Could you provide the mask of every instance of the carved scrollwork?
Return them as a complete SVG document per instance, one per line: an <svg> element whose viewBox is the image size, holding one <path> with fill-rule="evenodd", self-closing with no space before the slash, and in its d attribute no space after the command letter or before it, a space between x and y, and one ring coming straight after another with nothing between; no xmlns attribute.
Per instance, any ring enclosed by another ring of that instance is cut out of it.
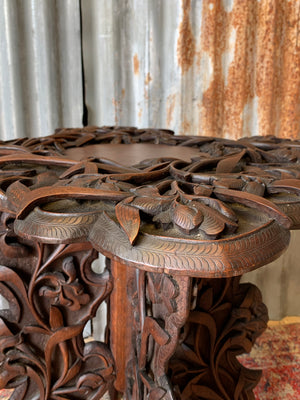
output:
<svg viewBox="0 0 300 400"><path fill-rule="evenodd" d="M0 387L15 388L11 398L31 400L35 398L51 400L80 399L84 398L99 399L111 386L114 375L114 362L110 351L104 343L96 342L84 343L82 335L86 322L93 317L99 305L109 294L112 285L108 270L97 276L90 268L91 263L97 254L88 244L81 246L74 244L56 246L32 244L33 250L30 256L22 260L9 256L8 267L0 266L0 292L9 301L10 309L1 311L0 326ZM6 257L2 254L2 262Z"/></svg>
<svg viewBox="0 0 300 400"><path fill-rule="evenodd" d="M195 296L192 302L192 309L174 355L170 361L171 380L178 399L224 399L229 400L242 398L250 400L254 400L253 389L259 381L261 375L260 371L247 369L238 362L237 356L245 352L249 352L257 337L266 329L268 317L266 308L262 301L260 291L253 284L239 284L239 278L232 278L224 280L208 279L195 280L194 287Z"/></svg>

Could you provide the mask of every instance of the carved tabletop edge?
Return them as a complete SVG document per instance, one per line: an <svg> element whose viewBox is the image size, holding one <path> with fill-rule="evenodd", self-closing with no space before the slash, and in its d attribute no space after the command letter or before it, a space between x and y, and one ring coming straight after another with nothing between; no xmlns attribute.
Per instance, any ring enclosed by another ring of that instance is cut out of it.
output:
<svg viewBox="0 0 300 400"><path fill-rule="evenodd" d="M33 139L20 139L0 144L1 185L0 208L2 212L2 235L12 235L6 222L15 219L14 232L17 236L48 243L66 243L90 241L95 248L111 258L119 259L130 265L138 266L143 264L145 269L195 276L216 277L238 275L272 261L280 255L288 245L290 229L298 229L300 225L300 198L299 141L282 140L272 137L263 138L257 137L235 141L215 138L174 136L170 131L147 129L104 127L86 127L88 128L58 130L54 135ZM151 144L193 148L197 153L189 162L170 157L157 158L126 166L117 162L93 156L77 161L66 157L67 149L78 148L87 149L91 144Z"/></svg>

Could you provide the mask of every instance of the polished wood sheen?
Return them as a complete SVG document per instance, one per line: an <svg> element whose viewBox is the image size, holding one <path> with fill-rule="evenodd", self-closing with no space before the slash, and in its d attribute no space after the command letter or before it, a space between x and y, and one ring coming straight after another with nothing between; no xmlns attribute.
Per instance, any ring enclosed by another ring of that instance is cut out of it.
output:
<svg viewBox="0 0 300 400"><path fill-rule="evenodd" d="M0 245L0 293L9 303L9 310L0 310L0 387L14 388L11 400L50 400L101 399L107 392L113 400L122 397L129 400L174 400L179 399L254 400L253 389L260 379L260 371L247 369L239 363L237 356L250 350L256 339L267 326L268 315L258 288L251 284L240 284L240 277L246 272L262 266L277 258L288 247L290 230L300 228L300 141L265 137L244 138L237 141L207 137L175 136L172 131L126 127L86 127L78 129L59 129L51 136L2 142L0 146L0 208L1 214ZM104 342L83 340L83 328L92 319L103 301L109 307ZM99 251L107 257L104 273L96 274L91 266Z"/></svg>

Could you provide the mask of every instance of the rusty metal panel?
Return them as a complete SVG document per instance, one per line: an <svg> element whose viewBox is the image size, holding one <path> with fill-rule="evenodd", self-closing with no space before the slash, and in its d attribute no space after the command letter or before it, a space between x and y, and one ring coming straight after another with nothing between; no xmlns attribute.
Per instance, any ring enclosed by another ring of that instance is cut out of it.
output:
<svg viewBox="0 0 300 400"><path fill-rule="evenodd" d="M83 16L83 47L86 72L86 100L89 112L89 122L93 124L116 124L161 127L173 129L179 134L210 135L234 138L245 136L274 134L278 136L298 138L300 130L300 45L299 26L300 0L125 0L90 0L82 2Z"/></svg>
<svg viewBox="0 0 300 400"><path fill-rule="evenodd" d="M83 112L80 15L80 0L56 0L52 1L26 0L1 0L0 5L0 138L5 139L22 136L39 136L51 133L56 127L64 125L81 125Z"/></svg>
<svg viewBox="0 0 300 400"><path fill-rule="evenodd" d="M83 28L83 48L86 82L86 100L90 124L112 124L167 128L184 135L210 135L236 139L243 136L272 134L283 137L300 138L300 0L90 0L82 2ZM298 268L299 260L297 246L300 236L300 231L293 234L290 248L279 260L244 277L257 283L261 289L273 320L289 315L300 315L299 273Z"/></svg>

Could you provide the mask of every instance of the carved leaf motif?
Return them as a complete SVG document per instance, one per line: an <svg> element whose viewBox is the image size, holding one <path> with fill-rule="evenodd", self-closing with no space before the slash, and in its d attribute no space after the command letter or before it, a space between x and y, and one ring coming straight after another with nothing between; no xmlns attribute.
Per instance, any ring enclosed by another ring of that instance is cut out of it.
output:
<svg viewBox="0 0 300 400"><path fill-rule="evenodd" d="M200 210L196 210L193 208L185 205L179 204L175 206L173 213L173 220L176 225L181 228L184 232L189 233L194 229L200 225L203 219L203 215Z"/></svg>
<svg viewBox="0 0 300 400"><path fill-rule="evenodd" d="M202 204L198 204L200 205L198 206L201 210L204 216L203 221L200 226L199 229L203 231L209 236L215 237L223 231L225 227L225 225L224 216L222 219L222 215L216 211Z"/></svg>
<svg viewBox="0 0 300 400"><path fill-rule="evenodd" d="M63 327L64 323L63 322L63 317L61 312L58 307L51 305L50 312L50 317L49 319L50 325L53 330L56 330L62 327Z"/></svg>
<svg viewBox="0 0 300 400"><path fill-rule="evenodd" d="M214 180L213 184L215 188L216 187L222 187L231 189L240 190L242 189L244 185L244 181L241 179L228 178L224 177L224 178Z"/></svg>
<svg viewBox="0 0 300 400"><path fill-rule="evenodd" d="M46 345L45 350L45 360L47 371L47 377L48 383L47 387L49 391L51 381L51 361L54 349L57 345L79 335L82 332L84 325L77 325L75 326L64 327L62 328L57 330L49 339Z"/></svg>
<svg viewBox="0 0 300 400"><path fill-rule="evenodd" d="M240 192L235 190L226 189L220 188L215 188L214 191L215 195L220 199L224 201L238 202L245 205L253 208L258 209L264 212L272 218L274 218L280 224L285 228L289 229L291 225L291 221L289 219L279 208L270 201L266 200L266 199L251 193Z"/></svg>
<svg viewBox="0 0 300 400"><path fill-rule="evenodd" d="M211 186L205 185L195 185L193 189L195 195L200 196L205 196L209 197L212 193L213 189Z"/></svg>
<svg viewBox="0 0 300 400"><path fill-rule="evenodd" d="M10 203L11 203L14 208L14 210L18 210L19 206L23 204L24 200L30 191L30 189L19 181L16 181L9 186L6 192L6 195Z"/></svg>
<svg viewBox="0 0 300 400"><path fill-rule="evenodd" d="M223 219L226 224L236 228L237 226L236 222L238 220L236 215L227 205L223 204L220 200L213 198L208 198L202 197L198 199L196 200L198 201L193 201L191 204L198 209L199 207L201 210L201 205L208 206L212 211L212 212L216 211L218 216L222 219Z"/></svg>
<svg viewBox="0 0 300 400"><path fill-rule="evenodd" d="M268 186L268 192L273 193L277 193L281 191L288 192L290 192L300 194L300 180L294 179L287 179L283 180L278 180L273 182L273 183Z"/></svg>
<svg viewBox="0 0 300 400"><path fill-rule="evenodd" d="M247 182L243 189L243 191L254 194L259 196L263 196L265 191L265 187L264 185L257 182L251 181L252 182Z"/></svg>
<svg viewBox="0 0 300 400"><path fill-rule="evenodd" d="M75 363L69 368L67 373L63 379L61 380L60 385L62 386L66 383L72 380L79 372L81 367L82 361L78 359L77 359Z"/></svg>
<svg viewBox="0 0 300 400"><path fill-rule="evenodd" d="M234 172L235 168L236 168L238 163L244 155L245 153L245 149L243 150L237 154L234 155L223 159L219 161L216 168L216 172L217 174L222 173L227 173Z"/></svg>
<svg viewBox="0 0 300 400"><path fill-rule="evenodd" d="M208 290L203 291L203 294L201 294L201 298L199 300L201 304L201 308L206 311L210 310L213 304L213 289L211 288L206 289Z"/></svg>
<svg viewBox="0 0 300 400"><path fill-rule="evenodd" d="M133 206L127 205L134 199L131 197L121 202L116 205L115 210L116 216L120 224L128 237L131 244L133 244L138 234L140 226L140 219L139 210Z"/></svg>
<svg viewBox="0 0 300 400"><path fill-rule="evenodd" d="M160 195L158 188L150 186L142 186L135 189L134 188L134 192L139 198L139 196L150 197L150 198L157 197Z"/></svg>
<svg viewBox="0 0 300 400"><path fill-rule="evenodd" d="M156 214L162 210L162 203L164 202L157 199L149 197L138 197L133 200L131 204L135 206L137 208L146 213L151 215L155 215Z"/></svg>

